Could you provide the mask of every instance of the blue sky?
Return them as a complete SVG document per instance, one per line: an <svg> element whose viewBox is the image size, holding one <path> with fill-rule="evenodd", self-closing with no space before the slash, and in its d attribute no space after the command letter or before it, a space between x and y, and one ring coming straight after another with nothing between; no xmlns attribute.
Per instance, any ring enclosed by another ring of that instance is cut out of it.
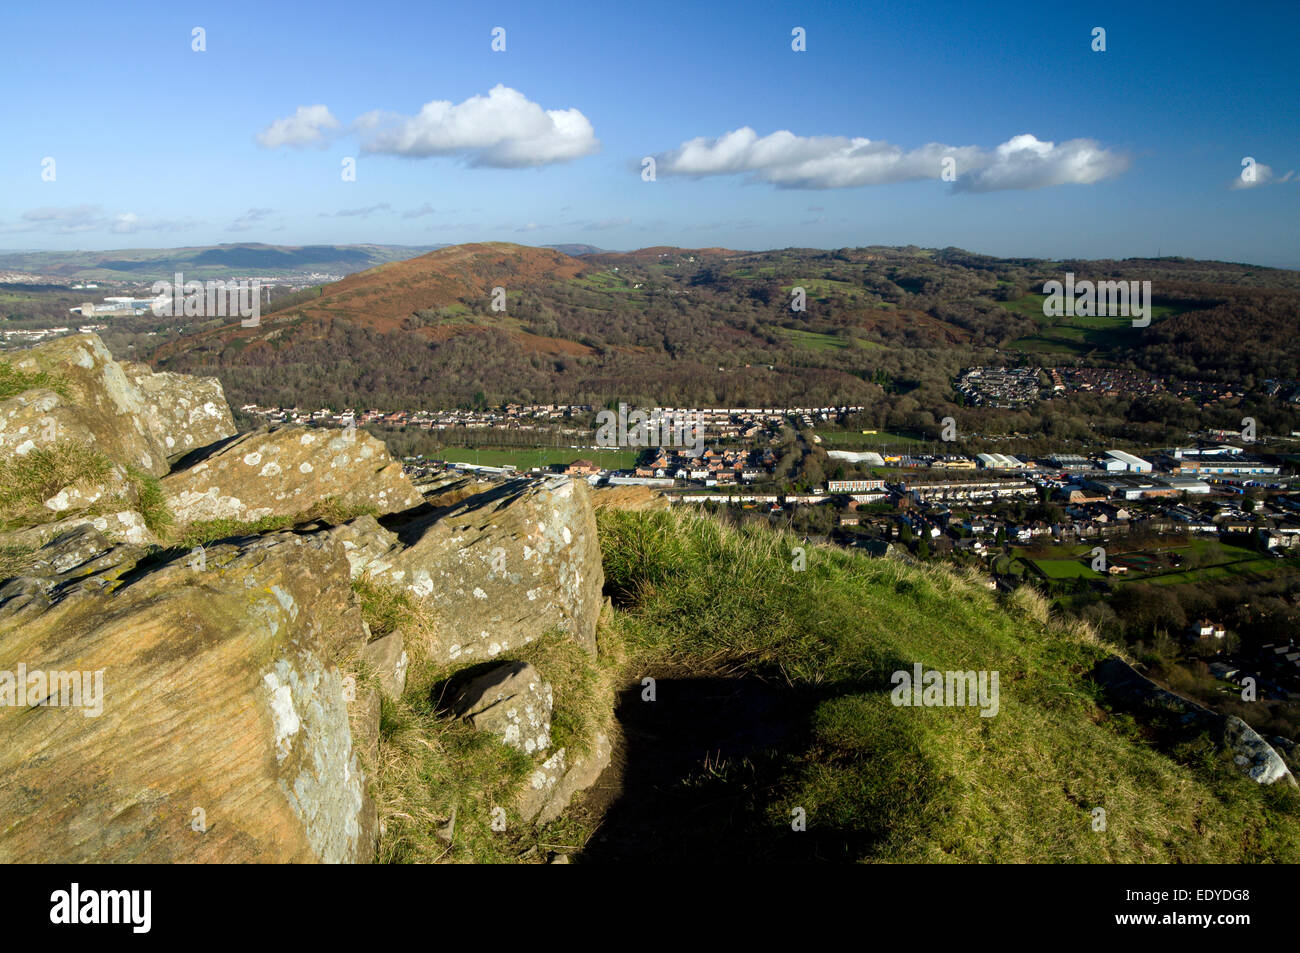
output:
<svg viewBox="0 0 1300 953"><path fill-rule="evenodd" d="M659 245L753 247L884 245L956 246L994 255L1114 257L1165 254L1300 267L1299 4L1122 3L598 4L313 3L296 12L272 3L168 3L24 5L1 14L0 248L102 249L233 242L438 244L469 241L578 242L619 249ZM1247 155L1258 163L1252 188L1239 179ZM806 52L791 50L792 28L806 29ZM955 182L940 178L941 157L954 157ZM1090 49L1096 26L1106 28L1106 52ZM493 52L491 30L505 28L505 52ZM656 157L655 181L640 175L644 156ZM191 49L194 27L205 30L206 51ZM346 157L356 158L356 181L340 176ZM41 178L45 158L54 158L54 181Z"/></svg>

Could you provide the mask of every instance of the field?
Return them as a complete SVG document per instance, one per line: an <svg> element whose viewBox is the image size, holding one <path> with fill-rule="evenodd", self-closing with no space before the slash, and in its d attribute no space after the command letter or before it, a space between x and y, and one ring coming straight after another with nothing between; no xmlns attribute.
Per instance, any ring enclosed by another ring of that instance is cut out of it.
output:
<svg viewBox="0 0 1300 953"><path fill-rule="evenodd" d="M916 446L935 441L923 435L897 431L882 431L874 434L864 434L857 432L843 432L821 433L822 445L827 449L853 451L874 450L891 445L900 445Z"/></svg>
<svg viewBox="0 0 1300 953"><path fill-rule="evenodd" d="M572 279L572 283L592 291L611 292L641 293L642 289L634 288L632 283L620 276L608 271L590 272Z"/></svg>
<svg viewBox="0 0 1300 953"><path fill-rule="evenodd" d="M1016 340L1009 346L1013 349L1037 353L1062 353L1083 354L1095 350L1107 350L1135 343L1142 329L1133 327L1129 318L1093 315L1052 318L1044 315L1042 308L1046 296L1039 294L1028 294L1017 300L999 303L1007 310L1037 320L1040 328L1036 333ZM1178 313L1180 309L1154 304L1151 308L1152 321Z"/></svg>
<svg viewBox="0 0 1300 953"><path fill-rule="evenodd" d="M1093 570L1090 565L1079 560L1065 559L1033 559L1032 561L1049 579L1064 579L1077 578L1098 579L1103 578L1102 574Z"/></svg>
<svg viewBox="0 0 1300 953"><path fill-rule="evenodd" d="M1113 544L1108 549L1108 559L1112 564L1127 566L1128 573L1110 578L1117 584L1140 582L1170 585L1229 579L1243 574L1268 574L1295 569L1295 558L1282 560L1255 550L1210 539L1197 538L1186 545L1162 547L1141 551L1123 552ZM1033 556L1028 548L1018 547L1014 550L1020 558L1033 564L1049 579L1103 579L1102 574L1094 572L1089 565L1092 548L1100 543L1091 543L1052 548L1052 557ZM1174 566L1171 556L1180 562Z"/></svg>
<svg viewBox="0 0 1300 953"><path fill-rule="evenodd" d="M585 459L608 469L626 469L635 466L638 450L584 450L568 448L489 449L479 450L469 448L448 448L431 455L432 458L452 462L492 466L514 465L520 471L536 466L546 466L571 463L579 459Z"/></svg>

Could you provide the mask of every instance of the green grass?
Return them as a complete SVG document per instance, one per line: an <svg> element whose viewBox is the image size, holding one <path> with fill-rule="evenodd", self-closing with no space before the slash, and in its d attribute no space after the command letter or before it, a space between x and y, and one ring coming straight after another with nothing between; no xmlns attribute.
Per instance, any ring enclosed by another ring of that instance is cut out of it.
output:
<svg viewBox="0 0 1300 953"><path fill-rule="evenodd" d="M894 444L916 445L934 441L918 434L882 430L875 434L862 434L858 432L819 432L825 448L851 451L876 450L885 445ZM898 471L890 471L896 475Z"/></svg>
<svg viewBox="0 0 1300 953"><path fill-rule="evenodd" d="M89 446L72 442L65 442L52 446L34 448L24 456L10 456L0 460L0 525L7 528L44 522L56 517L43 503L66 487L80 484L89 488L104 483L112 472L113 463L99 451Z"/></svg>
<svg viewBox="0 0 1300 953"><path fill-rule="evenodd" d="M1255 550L1212 539L1196 538L1183 545L1157 547L1144 551L1133 550L1131 555L1140 555L1144 552L1177 554L1183 558L1182 567L1157 566L1149 571L1130 567L1125 574L1108 577L1114 585L1141 583L1173 585L1230 579L1242 575L1264 575L1294 571L1295 567L1291 560L1278 560ZM1078 578L1101 579L1103 574L1093 572L1089 564L1094 542L1069 546L1052 547L1053 556L1037 556L1027 547L1015 547L1013 551L1021 558L1034 564L1050 579ZM1130 554L1112 543L1108 551L1110 560L1117 561ZM1214 560L1203 565L1193 565L1193 558Z"/></svg>
<svg viewBox="0 0 1300 953"><path fill-rule="evenodd" d="M66 379L58 375L45 372L24 372L4 361L0 361L0 400L7 399L28 390L39 388L52 389L62 397L68 397L69 391Z"/></svg>
<svg viewBox="0 0 1300 953"><path fill-rule="evenodd" d="M174 519L166 503L166 498L159 479L134 467L127 467L128 479L134 488L137 507L148 529L157 536L164 536L173 525Z"/></svg>
<svg viewBox="0 0 1300 953"><path fill-rule="evenodd" d="M789 340L792 344L815 351L840 350L849 348L850 340L832 335L782 327L778 331Z"/></svg>
<svg viewBox="0 0 1300 953"><path fill-rule="evenodd" d="M1293 571L1295 567L1287 561L1280 561L1270 556L1262 556L1250 550L1250 556L1215 565L1149 575L1131 574L1133 581L1145 581L1161 585L1174 585L1209 581L1226 580L1242 575L1257 574L1270 574L1285 571Z"/></svg>
<svg viewBox="0 0 1300 953"><path fill-rule="evenodd" d="M304 523L320 521L336 525L344 523L363 515L373 515L378 511L370 505L342 506L335 497L327 497L306 510L290 515L267 516L253 521L243 521L232 519L196 521L178 528L170 541L173 547L187 550L225 538L253 535L285 529Z"/></svg>
<svg viewBox="0 0 1300 953"><path fill-rule="evenodd" d="M571 279L570 283L592 291L629 293L640 294L645 290L641 288L633 288L633 282L611 272L604 271L600 272L594 272Z"/></svg>
<svg viewBox="0 0 1300 953"><path fill-rule="evenodd" d="M777 327L776 331L785 337L794 345L811 350L820 351L847 350L853 344L859 349L884 349L884 345L871 341L840 337L836 335L782 327Z"/></svg>
<svg viewBox="0 0 1300 953"><path fill-rule="evenodd" d="M1075 578L1098 579L1104 578L1102 574L1095 571L1090 566L1078 560L1066 559L1032 559L1031 562L1049 578L1054 579L1070 579Z"/></svg>
<svg viewBox="0 0 1300 953"><path fill-rule="evenodd" d="M23 572L29 565L31 556L35 553L35 549L30 547L0 546L0 580L8 579Z"/></svg>
<svg viewBox="0 0 1300 953"><path fill-rule="evenodd" d="M0 461L0 529L35 525L70 515L91 515L111 510L115 506L132 507L140 513L148 529L158 535L165 534L173 523L159 479L132 466L125 467L126 479L120 486L111 485L114 472L114 463L100 451L89 445L67 441L55 445L35 448L24 456L13 456ZM62 489L75 486L106 491L104 496L88 507L56 513L43 504Z"/></svg>
<svg viewBox="0 0 1300 953"><path fill-rule="evenodd" d="M867 297L862 288L853 282L833 279L801 279L782 286L782 293L786 298L790 298L794 287L802 287L809 299L827 299L834 298L846 303L851 303L856 300Z"/></svg>
<svg viewBox="0 0 1300 953"><path fill-rule="evenodd" d="M830 548L809 548L806 572L791 571L791 549L799 541L763 528L734 529L704 515L672 510L666 513L600 513L607 583L620 607L615 620L626 642L631 673L658 662L700 667L725 663L731 672L776 675L812 701L806 741L785 751L779 774L755 794L764 809L752 832L757 844L788 830L791 807L802 806L827 851L839 857L872 861L1063 862L1294 862L1300 858L1300 798L1280 785L1264 789L1240 775L1204 738L1166 751L1151 747L1131 719L1109 711L1086 674L1105 653L1085 625L1050 619L1045 599L1025 588L1006 601L942 565L910 566ZM938 670L994 670L1000 672L1000 713L983 719L974 708L895 708L889 700L889 675L916 662ZM1107 831L1091 830L1093 807L1107 810Z"/></svg>
<svg viewBox="0 0 1300 953"><path fill-rule="evenodd" d="M1050 317L1044 315L1042 306L1047 296L1040 294L1028 294L1013 301L996 302L1004 308L1016 314L1035 319L1040 327L1036 333L1013 341L1009 348L1034 353L1060 353L1083 354L1095 350L1105 350L1136 345L1140 339L1141 329L1132 327L1131 318L1098 315ZM1149 313L1152 320L1161 319L1169 315L1180 313L1183 309L1162 305L1153 305Z"/></svg>

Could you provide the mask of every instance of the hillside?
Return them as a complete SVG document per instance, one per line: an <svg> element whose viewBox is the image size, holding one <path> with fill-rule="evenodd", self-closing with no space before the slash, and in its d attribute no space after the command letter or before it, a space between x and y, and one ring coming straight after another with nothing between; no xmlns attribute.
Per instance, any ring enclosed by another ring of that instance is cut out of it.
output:
<svg viewBox="0 0 1300 953"><path fill-rule="evenodd" d="M954 249L882 248L754 252L657 248L571 257L550 249L491 243L451 247L365 271L320 289L319 296L265 316L259 329L212 322L159 346L152 359L170 369L221 376L235 402L396 408L518 401L602 404L612 399L642 402L746 405L883 404L901 417L924 408L931 420L959 410L949 380L964 365L1009 362L1121 366L1183 378L1215 377L1234 382L1300 376L1300 342L1292 332L1300 313L1300 273L1179 259L1075 262L994 259ZM1047 318L1042 313L1042 285L1069 272L1094 278L1152 281L1154 306L1150 328L1136 329L1125 318ZM492 288L505 288L506 311L492 309ZM795 288L806 293L806 310L790 310ZM1222 335L1228 323L1251 328L1250 335ZM899 424L925 427L921 418Z"/></svg>
<svg viewBox="0 0 1300 953"><path fill-rule="evenodd" d="M618 709L628 741L621 761L625 795L599 817L601 840L588 845L589 859L673 862L711 860L1052 863L1231 863L1300 860L1300 796L1287 785L1262 786L1244 779L1209 732L1160 726L1160 716L1128 709L1092 676L1107 653L1084 625L1049 618L1046 603L1027 588L1000 599L971 577L940 566L911 566L834 548L809 548L804 571L794 571L799 539L762 528L738 530L709 518L676 510L666 513L602 513L600 524L606 578L632 677ZM892 674L919 664L926 670L1000 672L1000 705L990 718L975 707L899 707L891 702ZM656 701L644 701L645 676L656 677ZM806 813L806 831L791 829L798 808Z"/></svg>
<svg viewBox="0 0 1300 953"><path fill-rule="evenodd" d="M219 383L116 361L96 336L85 333L6 355L0 370L0 713L8 741L0 755L0 859L11 862L613 862L1295 862L1300 859L1300 796L1286 758L1245 726L1160 691L1104 649L1085 623L1058 621L1030 588L1000 597L982 576L809 544L767 527L735 528L707 515L648 506L645 494L592 494L584 481L553 477L485 483L455 478L415 486L374 437L283 425L237 434ZM898 695L898 676L920 671L917 690ZM950 684L932 696L934 672Z"/></svg>

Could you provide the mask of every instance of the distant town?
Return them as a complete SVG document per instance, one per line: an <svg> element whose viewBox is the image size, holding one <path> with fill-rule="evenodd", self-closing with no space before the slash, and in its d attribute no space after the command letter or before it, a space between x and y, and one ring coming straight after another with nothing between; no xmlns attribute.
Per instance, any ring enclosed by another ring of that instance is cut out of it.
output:
<svg viewBox="0 0 1300 953"><path fill-rule="evenodd" d="M1267 551L1300 547L1300 505L1286 497L1296 479L1278 454L1262 455L1224 431L1204 432L1194 445L1155 449L1142 455L1114 448L1088 455L1060 452L1030 459L1004 453L946 454L826 450L830 465L848 475L828 478L802 493L775 485L779 451L772 445L785 427L804 428L814 445L822 442L815 429L838 427L861 407L656 409L662 412L698 417L704 424L704 442L697 454L688 447L638 447L635 465L604 467L581 453L594 450L591 405L508 405L502 409L394 412L260 407L249 403L240 412L267 422L329 427L410 427L432 432L478 431L526 437L543 433L558 434L579 457L568 463L526 468L407 456L406 468L419 474L451 469L495 479L558 471L583 478L594 486L643 486L662 491L671 502L762 506L772 511L811 504L835 511L835 527L854 527L852 543L867 535L882 539L896 538L902 525L935 541L948 536L962 548L979 553L983 537L1022 541L1044 538L1063 543L1105 537L1135 529L1252 536ZM1056 502L1066 518L1055 521L1014 522L995 515L962 516L1016 500ZM1279 496L1247 513L1241 505L1248 487ZM883 515L875 505L884 503L892 512ZM859 511L873 505L870 517Z"/></svg>

